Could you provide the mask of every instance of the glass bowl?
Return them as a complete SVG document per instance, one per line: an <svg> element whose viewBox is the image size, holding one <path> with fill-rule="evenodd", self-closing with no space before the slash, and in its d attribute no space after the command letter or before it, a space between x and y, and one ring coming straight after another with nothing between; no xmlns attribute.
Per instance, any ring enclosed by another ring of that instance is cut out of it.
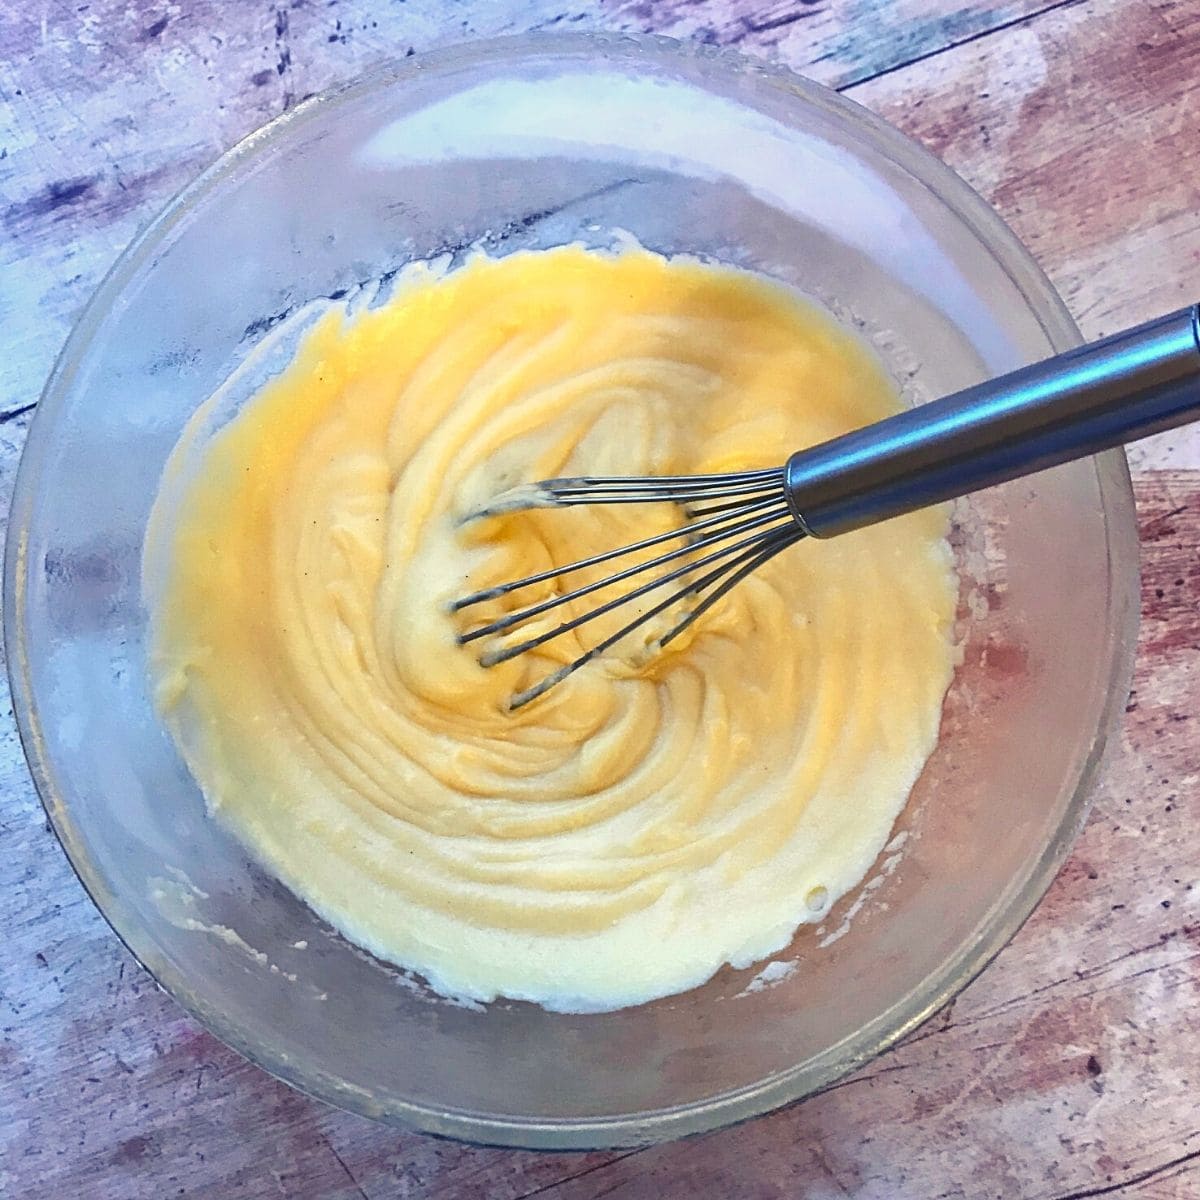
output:
<svg viewBox="0 0 1200 1200"><path fill-rule="evenodd" d="M1082 821L1101 750L1127 692L1136 629L1137 549L1131 490L1122 454L1111 453L987 493L958 508L954 535L962 576L963 661L947 700L941 738L888 849L870 880L767 965L721 973L694 991L622 1011L572 1017L521 1003L455 1004L344 941L253 862L206 812L148 698L141 554L145 524L165 460L191 412L224 381L274 369L313 304L374 294L406 263L483 244L495 254L574 240L607 245L623 231L656 251L698 253L767 272L814 296L872 340L914 404L1077 343L1076 329L1048 282L1002 222L950 171L866 111L799 77L721 52L626 36L554 35L473 44L405 62L303 104L244 141L177 198L121 258L75 328L44 392L20 469L7 548L5 625L15 709L34 777L55 829L89 893L133 953L173 996L224 1041L284 1080L347 1110L494 1145L569 1148L641 1144L732 1123L808 1094L874 1056L946 1003L1005 944L1045 890Z"/></svg>

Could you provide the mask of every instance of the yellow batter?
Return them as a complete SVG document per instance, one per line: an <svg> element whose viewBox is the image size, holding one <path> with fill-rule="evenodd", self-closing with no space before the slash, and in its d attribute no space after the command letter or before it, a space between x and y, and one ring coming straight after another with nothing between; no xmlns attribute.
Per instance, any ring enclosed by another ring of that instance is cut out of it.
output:
<svg viewBox="0 0 1200 1200"><path fill-rule="evenodd" d="M635 506L523 512L461 525L459 519L514 483L565 474L706 472L780 465L790 451L894 412L898 396L868 349L813 307L758 276L632 249L611 256L573 247L473 261L453 272L411 271L388 303L354 318L326 315L290 365L213 438L181 504L158 503L147 542L148 571L157 570L153 663L159 706L211 807L266 866L351 939L459 996L528 998L558 1009L605 1009L685 990L727 964L746 965L785 946L799 923L816 920L870 868L934 743L953 660L950 631L957 597L943 511L924 512L829 542L803 541L760 569L664 653L644 661L643 641L619 647L513 714L507 698L593 643L591 628L490 670L454 640L467 615L448 612L451 598L666 529L680 514Z"/></svg>

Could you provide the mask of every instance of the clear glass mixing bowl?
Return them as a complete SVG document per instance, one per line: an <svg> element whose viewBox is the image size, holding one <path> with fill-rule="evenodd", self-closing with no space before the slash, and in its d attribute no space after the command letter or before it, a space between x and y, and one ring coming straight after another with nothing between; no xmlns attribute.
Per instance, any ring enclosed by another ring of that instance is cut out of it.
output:
<svg viewBox="0 0 1200 1200"><path fill-rule="evenodd" d="M114 267L72 335L45 391L20 470L7 555L5 624L16 711L31 766L49 815L86 888L133 953L185 1007L230 1045L285 1080L345 1108L424 1129L490 1143L559 1148L640 1144L737 1121L810 1093L883 1049L943 1005L1001 948L1042 895L1080 825L1101 749L1126 694L1136 627L1137 550L1131 491L1122 455L1110 454L1011 485L959 507L956 537L963 578L964 659L948 700L942 736L880 869L818 929L804 928L769 969L725 970L701 989L625 1011L569 1017L517 1002L464 1008L346 943L262 870L211 819L150 705L145 667L147 617L139 580L144 527L165 459L191 412L305 301L343 295L408 263L482 242L496 253L578 239L605 244L621 229L658 251L703 253L768 272L821 299L873 340L915 403L1076 343L1076 329L1045 278L997 216L951 172L862 109L793 75L722 53L621 36L549 36L470 45L404 63L299 107L240 144L168 207Z"/></svg>

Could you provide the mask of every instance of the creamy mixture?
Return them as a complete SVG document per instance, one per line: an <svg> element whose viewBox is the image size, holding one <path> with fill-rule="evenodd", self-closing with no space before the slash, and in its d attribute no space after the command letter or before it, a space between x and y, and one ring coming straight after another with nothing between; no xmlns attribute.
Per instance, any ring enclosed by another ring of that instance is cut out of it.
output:
<svg viewBox="0 0 1200 1200"><path fill-rule="evenodd" d="M510 713L508 698L596 642L593 626L488 670L454 640L468 616L448 611L452 598L676 526L684 519L671 505L539 510L461 522L510 485L559 475L691 473L778 466L791 451L892 413L898 394L867 348L814 307L759 276L632 249L611 255L570 247L471 262L452 272L410 271L387 304L352 317L330 313L312 330L292 363L212 439L180 505L156 507L146 555L165 572L155 605L153 666L159 706L211 808L269 869L352 940L458 996L527 998L555 1008L602 1010L697 986L724 964L747 965L785 946L800 923L816 920L870 868L936 740L942 698L950 680L956 590L943 510L927 511L827 542L803 541L762 567L659 655L631 637L528 706Z"/></svg>

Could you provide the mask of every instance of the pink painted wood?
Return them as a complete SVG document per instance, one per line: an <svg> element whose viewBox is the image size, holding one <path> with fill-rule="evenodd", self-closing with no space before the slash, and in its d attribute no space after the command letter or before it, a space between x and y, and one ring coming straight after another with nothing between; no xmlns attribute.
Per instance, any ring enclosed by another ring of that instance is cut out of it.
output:
<svg viewBox="0 0 1200 1200"><path fill-rule="evenodd" d="M547 1155L472 1148L378 1127L300 1096L241 1061L180 1012L130 959L85 898L43 821L8 715L0 720L0 912L7 935L0 960L0 1194L13 1197L451 1198L834 1197L893 1200L996 1196L1066 1200L1105 1195L1173 1200L1200 1196L1200 1040L1200 745L1194 731L1200 716L1200 446L1178 435L1139 451L1145 618L1127 724L1090 822L1046 901L995 964L958 1001L893 1052L808 1103L732 1130L642 1152ZM846 91L934 148L992 200L1044 263L1090 336L1196 298L1200 288L1200 10L1198 0L927 2L732 0L414 0L385 7L367 0L242 5L235 0L75 1L0 7L0 493L5 510L32 403L72 319L120 248L169 195L241 135L304 96L384 59L460 38L560 25L661 31L726 44L785 62Z"/></svg>

